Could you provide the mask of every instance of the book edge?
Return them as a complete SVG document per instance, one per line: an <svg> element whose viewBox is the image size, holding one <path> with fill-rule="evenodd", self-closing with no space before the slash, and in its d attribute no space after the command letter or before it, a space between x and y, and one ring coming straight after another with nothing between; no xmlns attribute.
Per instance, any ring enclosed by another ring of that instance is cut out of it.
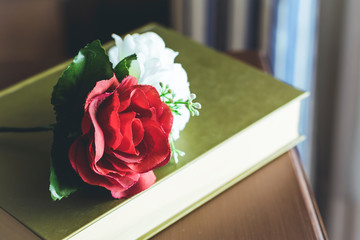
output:
<svg viewBox="0 0 360 240"><path fill-rule="evenodd" d="M278 157L285 153L287 151L294 147L301 142L306 138L304 136L300 136L294 140L287 145L277 151L259 162L255 165L239 175L225 184L215 190L209 194L182 211L172 217L166 221L162 224L141 236L139 239L147 239L155 235L177 221L206 203L234 185L260 169L270 163Z"/></svg>
<svg viewBox="0 0 360 240"><path fill-rule="evenodd" d="M25 87L34 83L52 74L62 70L65 70L72 60L68 60L66 61L61 63L49 69L32 76L10 86L1 90L0 91L0 98L17 91L24 87Z"/></svg>

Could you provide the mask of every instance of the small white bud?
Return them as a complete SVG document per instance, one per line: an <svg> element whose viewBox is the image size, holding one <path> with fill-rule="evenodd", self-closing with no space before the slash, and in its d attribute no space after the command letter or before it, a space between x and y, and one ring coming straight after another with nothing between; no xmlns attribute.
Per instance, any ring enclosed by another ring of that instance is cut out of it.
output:
<svg viewBox="0 0 360 240"><path fill-rule="evenodd" d="M182 150L177 150L177 152L181 157L185 156L185 152L181 151Z"/></svg>
<svg viewBox="0 0 360 240"><path fill-rule="evenodd" d="M194 103L193 104L192 106L195 108L200 109L201 109L201 104L198 102Z"/></svg>

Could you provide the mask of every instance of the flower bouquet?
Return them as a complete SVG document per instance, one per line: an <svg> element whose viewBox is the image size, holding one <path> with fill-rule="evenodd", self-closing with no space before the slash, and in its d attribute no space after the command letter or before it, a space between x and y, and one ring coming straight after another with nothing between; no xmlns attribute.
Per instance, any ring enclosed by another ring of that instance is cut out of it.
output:
<svg viewBox="0 0 360 240"><path fill-rule="evenodd" d="M190 116L199 115L200 103L194 103L195 95L190 93L186 72L179 63L173 63L178 53L166 47L161 37L152 31L148 33L128 35L123 39L117 35L113 35L116 45L106 53L99 40L92 42L82 49L62 74L53 90L51 99L56 115L56 123L45 127L26 129L9 128L3 127L0 131L27 131L54 130L51 154L50 192L53 200L58 200L68 196L79 188L89 185L104 187L109 190L114 198L130 197L150 187L157 180L153 170L167 164L171 158L176 162L185 153L175 148L175 140L178 139Z"/></svg>

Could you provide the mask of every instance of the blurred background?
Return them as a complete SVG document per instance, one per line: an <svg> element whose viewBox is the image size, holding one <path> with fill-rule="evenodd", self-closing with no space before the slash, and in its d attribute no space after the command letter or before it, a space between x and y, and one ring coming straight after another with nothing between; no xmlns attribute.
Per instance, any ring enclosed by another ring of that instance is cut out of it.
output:
<svg viewBox="0 0 360 240"><path fill-rule="evenodd" d="M360 239L360 198L360 113L360 39L359 16L360 0L303 0L299 1L283 0L0 0L0 89L8 86L74 56L81 47L92 40L99 39L104 43L111 40L111 33L123 34L149 22L158 22L188 36L197 41L222 51L257 51L266 57L275 77L299 88L311 92L311 97L302 105L301 132L307 135L307 140L299 146L300 155L314 191L330 239Z"/></svg>

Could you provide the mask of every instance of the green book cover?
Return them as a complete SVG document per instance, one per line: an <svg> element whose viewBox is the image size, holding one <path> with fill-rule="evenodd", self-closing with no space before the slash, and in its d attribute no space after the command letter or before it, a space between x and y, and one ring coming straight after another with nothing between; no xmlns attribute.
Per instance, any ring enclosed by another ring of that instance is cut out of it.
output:
<svg viewBox="0 0 360 240"><path fill-rule="evenodd" d="M160 35L164 39L166 46L180 53L175 61L181 63L187 72L191 90L197 94L197 99L202 105L200 116L192 119L181 133L180 139L176 141L176 146L186 152L186 156L180 158L178 164L171 163L155 171L157 181L161 181L171 174L196 160L200 156L242 131L281 107L303 96L303 92L279 81L266 74L227 56L192 41L176 32L154 24L150 24L136 31L141 32L152 31ZM91 194L87 192L79 191L60 201L52 201L48 190L49 176L50 153L52 141L52 132L40 132L36 133L0 133L0 207L26 226L39 236L46 239L60 239L65 238L112 210L125 204L133 199L118 200L112 199L110 193L98 194ZM53 87L59 77L69 63L64 63L7 89L0 92L0 126L26 126L30 123L34 126L47 125L55 122L55 116L50 102L50 98ZM192 209L183 210L179 216Z"/></svg>

